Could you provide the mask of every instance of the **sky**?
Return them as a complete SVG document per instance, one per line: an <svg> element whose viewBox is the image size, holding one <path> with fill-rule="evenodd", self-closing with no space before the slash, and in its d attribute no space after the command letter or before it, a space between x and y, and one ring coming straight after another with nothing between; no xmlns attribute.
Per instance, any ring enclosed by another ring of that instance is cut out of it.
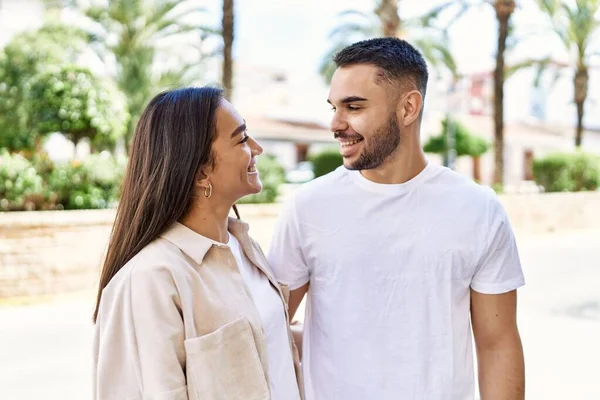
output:
<svg viewBox="0 0 600 400"><path fill-rule="evenodd" d="M305 101L306 99L327 98L326 89L317 73L319 65L331 44L328 33L340 22L339 13L349 9L371 12L377 0L235 0L236 29L234 47L234 57L239 73L235 76L244 82L237 82L238 94L245 90L251 93L262 84L264 77L257 77L256 71L282 70L290 79L288 97L294 97L294 102L300 107L288 107L292 114L323 115L329 119L329 110L324 102ZM493 8L487 4L470 10L450 29L450 49L462 74L492 72L494 65L497 24ZM527 58L540 58L549 54L555 59L566 61L567 57L556 37L549 33L541 34L547 21L535 6L536 0L519 0L519 7L513 16L518 38L529 32L538 32L507 53L507 64L513 64ZM12 34L24 29L32 29L44 22L41 0L3 0L0 15L0 45ZM506 118L510 120L529 116L530 96L524 86L532 86L532 72L523 71L510 78L506 86ZM573 117L571 70L566 73L565 78L551 93L547 116L571 124ZM446 0L400 0L400 16L404 19L421 14ZM221 0L187 0L206 7L205 23L216 28L221 24ZM600 89L600 81L592 75L587 119L594 117L594 126L600 124L600 103L593 94ZM207 67L203 76L206 82L218 82L220 73L219 60L215 59ZM177 58L166 54L157 65L177 68L180 64ZM97 73L113 73L106 64L96 62ZM430 78L429 88L437 84L444 91L445 83ZM184 51L193 62L198 59L194 52ZM182 47L167 45L168 50ZM261 104L256 104L262 109L268 108ZM194 40L184 39L189 45Z"/></svg>
<svg viewBox="0 0 600 400"><path fill-rule="evenodd" d="M367 12L372 10L376 0L236 0L236 35L234 47L234 54L238 60L255 65L266 65L284 69L297 74L317 73L319 63L329 46L328 35L339 20L338 14L345 10L352 9ZM450 31L451 49L453 54L463 72L482 72L493 67L496 42L496 32L497 26L493 9L488 4L468 11ZM514 18L518 26L544 25L545 20L534 6L534 0L524 0ZM556 43L550 35L544 35L520 45L514 57L546 54L549 46L553 47ZM418 15L444 1L441 0L400 0L400 14L407 17ZM215 22L219 23L221 2L214 0L201 1L215 18Z"/></svg>
<svg viewBox="0 0 600 400"><path fill-rule="evenodd" d="M234 45L234 55L237 62L257 66L265 66L283 69L295 75L315 75L320 62L331 44L328 35L340 20L337 14L349 9L371 12L377 0L235 0L236 34ZM450 31L451 49L461 71L466 73L488 71L493 68L497 26L492 6L486 5L471 10L456 23ZM41 0L2 0L3 5L0 22L8 32L22 30L24 25L23 14L29 14L28 21L37 20L40 24L42 19ZM532 56L542 56L560 47L558 42L550 35L541 35L519 45L516 51L509 54L509 60ZM535 6L535 0L519 0L520 6L513 18L520 31L529 30L522 27L532 24L540 25L545 21ZM420 14L448 0L400 0L400 16L405 19ZM219 28L221 15L221 0L187 0L191 3L204 6L208 11L205 17L207 24ZM20 9L19 15L10 15L10 9ZM566 55L556 54L560 58ZM5 38L0 38L1 45Z"/></svg>
<svg viewBox="0 0 600 400"><path fill-rule="evenodd" d="M294 103L301 106L289 108L293 114L319 116L319 120L329 119L329 110L324 103L302 100L309 99L326 98L326 88L318 77L318 67L331 44L328 35L340 20L339 13L349 9L371 12L376 0L236 0L234 56L237 64L283 69L292 80L301 83L296 85L294 93ZM450 29L450 48L460 72L465 74L490 72L494 69L497 32L497 23L493 8L488 3L467 12ZM513 17L518 38L535 31L507 54L507 64L515 63L526 58L541 58L551 53L554 59L566 60L567 56L561 49L561 44L547 28L547 19L537 8L534 0L521 0ZM529 113L530 95L518 95L524 85L532 86L532 71L528 73L521 72L512 77L506 87L507 96L506 119L521 118ZM422 14L446 0L400 0L400 16L405 19ZM219 26L221 14L221 0L198 0L208 9L212 25ZM563 96L569 96L571 84L569 78L563 82L561 93L567 93L557 100L556 108L561 109L564 103ZM429 88L436 83L436 79L430 78ZM440 87L447 87L443 81L437 81ZM565 115L566 121L571 119L570 112ZM434 100L429 96L428 102Z"/></svg>

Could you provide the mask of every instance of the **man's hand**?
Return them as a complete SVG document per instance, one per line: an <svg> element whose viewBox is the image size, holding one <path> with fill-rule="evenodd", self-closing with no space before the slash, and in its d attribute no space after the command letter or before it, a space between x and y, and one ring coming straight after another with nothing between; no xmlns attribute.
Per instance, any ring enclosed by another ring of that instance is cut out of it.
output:
<svg viewBox="0 0 600 400"><path fill-rule="evenodd" d="M471 316L478 360L480 394L482 400L524 400L525 388L524 361L522 345L516 322L516 309L517 299L516 290L504 294L494 295L482 294L471 290Z"/></svg>

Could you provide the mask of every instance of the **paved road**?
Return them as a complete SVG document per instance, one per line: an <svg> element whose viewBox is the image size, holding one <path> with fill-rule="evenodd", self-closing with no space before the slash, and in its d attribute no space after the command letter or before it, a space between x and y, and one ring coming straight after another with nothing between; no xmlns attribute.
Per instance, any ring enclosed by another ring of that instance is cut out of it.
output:
<svg viewBox="0 0 600 400"><path fill-rule="evenodd" d="M600 231L565 235L552 235L520 240L521 255L526 274L527 284L520 292L519 304L520 310L519 323L525 349L528 399L600 400Z"/></svg>
<svg viewBox="0 0 600 400"><path fill-rule="evenodd" d="M600 400L600 244L600 231L518 238L528 284L520 293L520 327L526 353L527 375L527 398L534 400ZM83 400L91 398L91 368L90 345L92 337L90 318L93 299L90 295L81 295L43 305L0 307L0 400L44 399L49 400Z"/></svg>

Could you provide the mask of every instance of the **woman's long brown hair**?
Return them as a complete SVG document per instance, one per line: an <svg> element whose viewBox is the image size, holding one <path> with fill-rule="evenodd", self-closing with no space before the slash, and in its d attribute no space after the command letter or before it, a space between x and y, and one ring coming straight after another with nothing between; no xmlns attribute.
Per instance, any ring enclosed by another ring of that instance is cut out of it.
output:
<svg viewBox="0 0 600 400"><path fill-rule="evenodd" d="M140 251L174 223L182 218L189 212L197 171L204 166L210 166L213 162L211 148L216 135L216 111L222 99L222 90L214 87L178 89L161 93L152 99L142 114L137 125L131 148L129 160L122 188L122 193L100 278L93 321L97 320L102 292L119 270Z"/></svg>

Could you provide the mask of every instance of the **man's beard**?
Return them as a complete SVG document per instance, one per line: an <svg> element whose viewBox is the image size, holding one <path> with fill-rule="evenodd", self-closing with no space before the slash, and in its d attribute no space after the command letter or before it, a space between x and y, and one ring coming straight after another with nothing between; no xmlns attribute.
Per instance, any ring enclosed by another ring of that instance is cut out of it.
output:
<svg viewBox="0 0 600 400"><path fill-rule="evenodd" d="M389 116L387 123L377 129L373 134L369 140L364 139L364 148L356 161L348 165L344 164L347 169L352 170L365 170L378 168L396 151L400 143L400 128L394 113Z"/></svg>

